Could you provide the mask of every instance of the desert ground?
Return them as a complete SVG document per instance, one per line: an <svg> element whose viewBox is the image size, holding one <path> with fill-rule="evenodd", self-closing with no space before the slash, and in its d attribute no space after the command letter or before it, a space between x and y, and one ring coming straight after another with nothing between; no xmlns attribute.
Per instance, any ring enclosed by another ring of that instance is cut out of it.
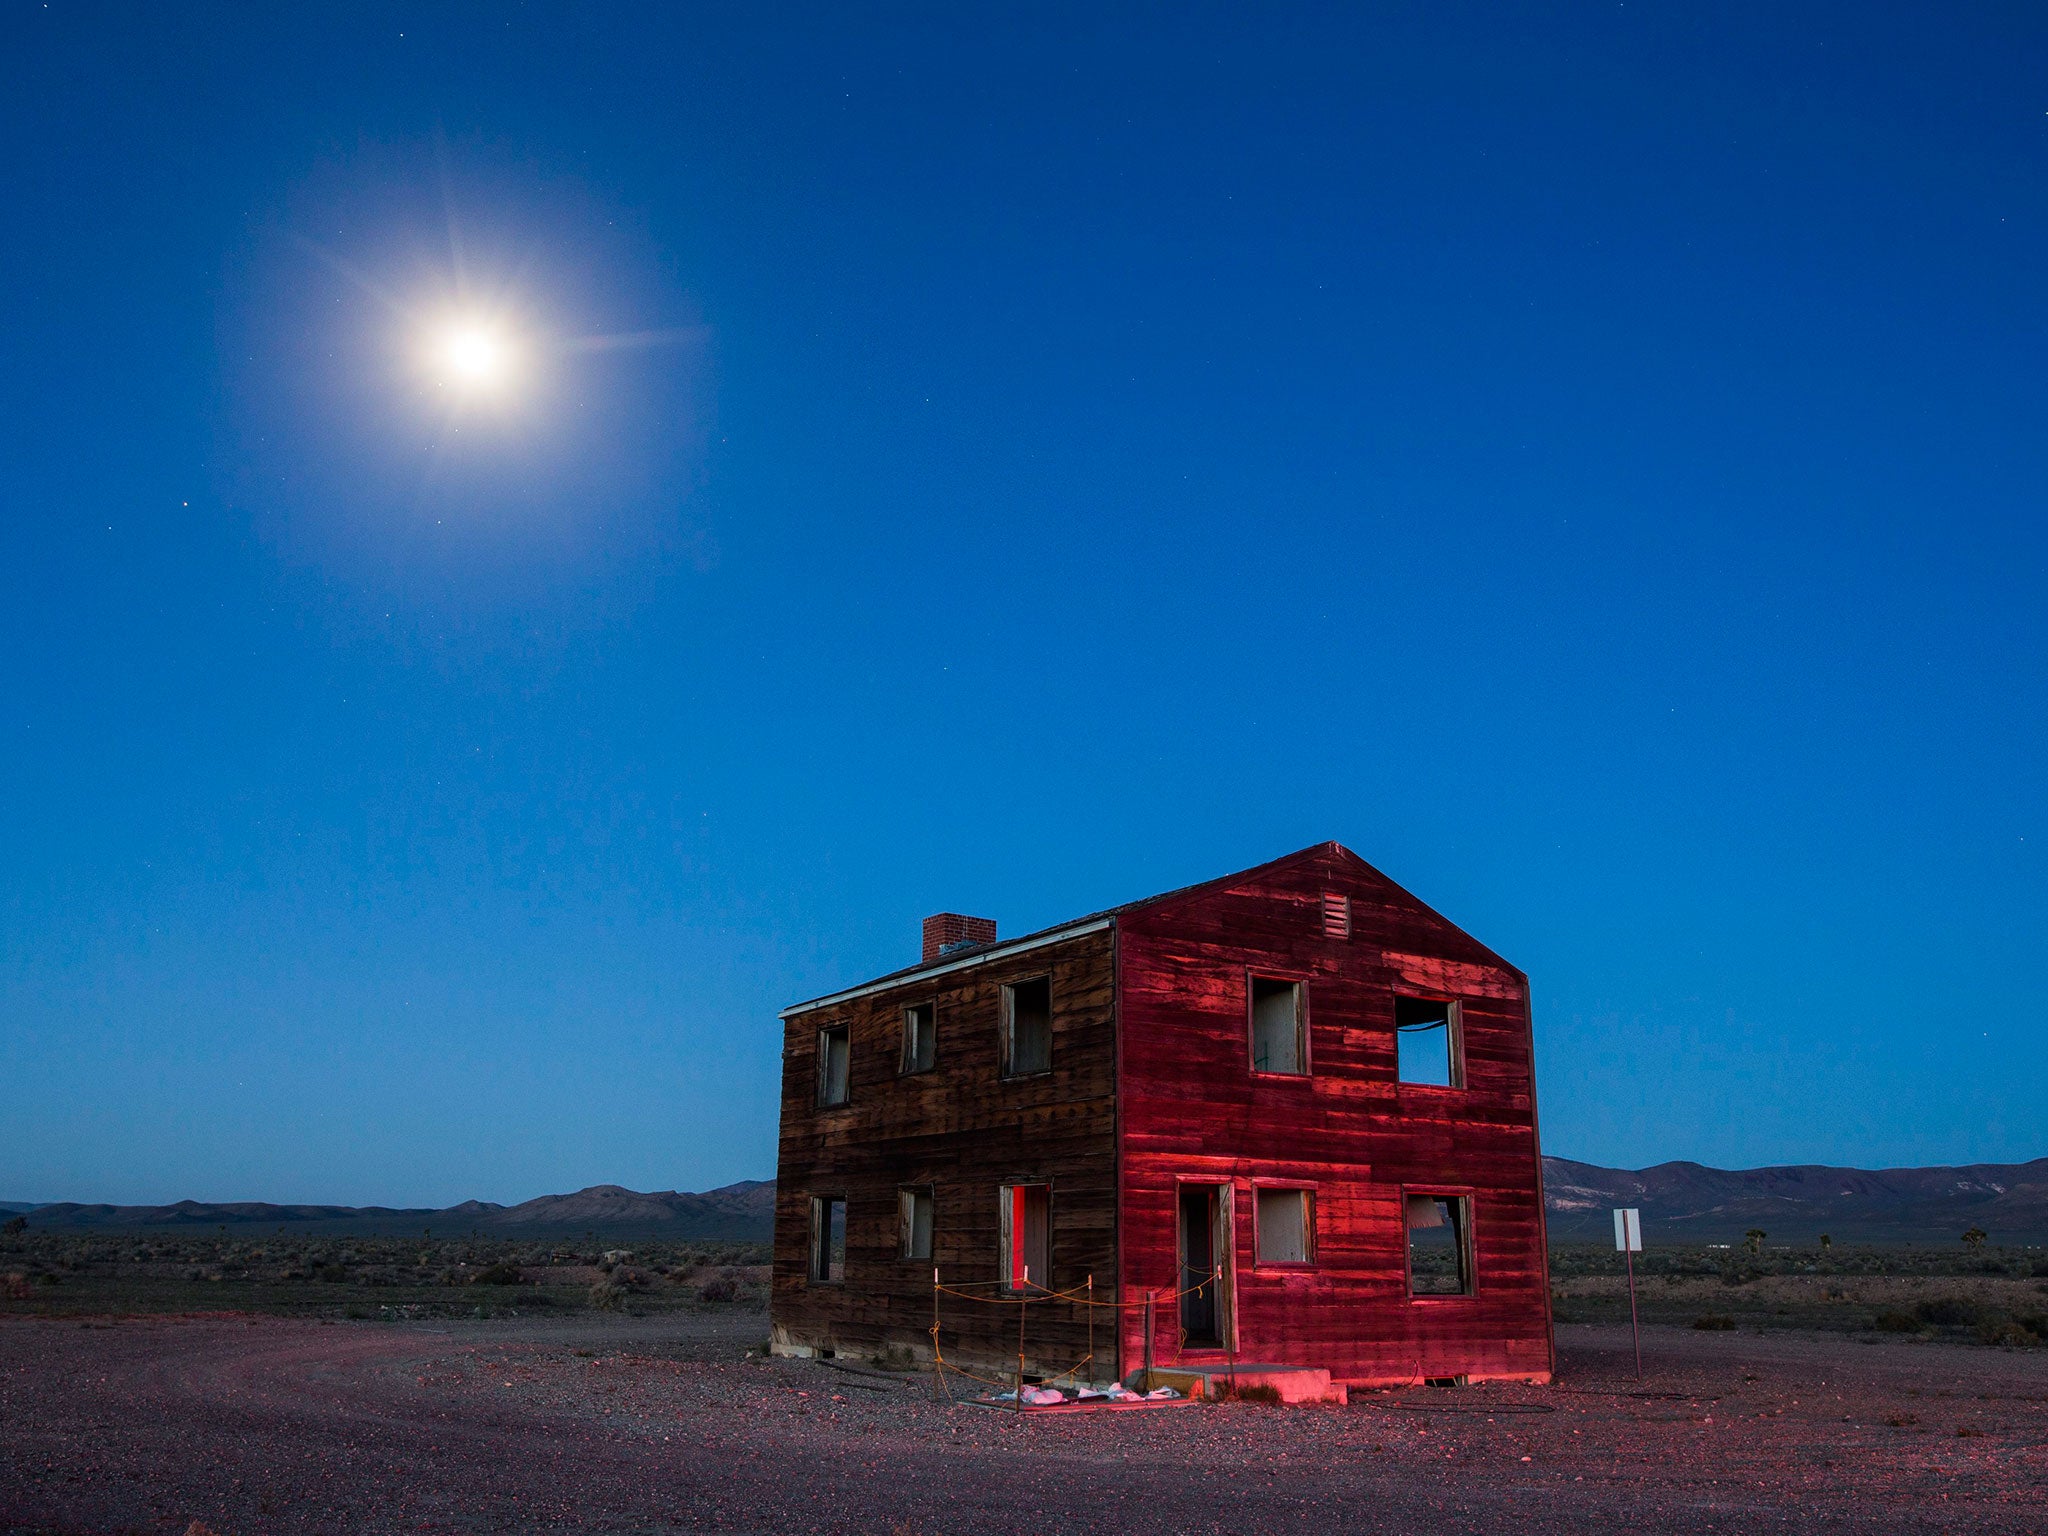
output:
<svg viewBox="0 0 2048 1536"><path fill-rule="evenodd" d="M2048 1353L1915 1336L1653 1327L1645 1331L1646 1380L1636 1381L1626 1326L1561 1324L1557 1383L1363 1394L1348 1407L1280 1408L1244 1403L1037 1417L939 1401L926 1380L760 1356L761 1312L731 1304L652 1312L384 1321L240 1315L0 1320L0 1529L39 1532L323 1532L941 1532L1350 1530L1492 1532L1811 1530L2014 1533L2048 1530Z"/></svg>
<svg viewBox="0 0 2048 1536"><path fill-rule="evenodd" d="M587 1233L514 1243L471 1236L242 1236L220 1232L0 1235L0 1530L44 1532L306 1532L661 1531L930 1533L1088 1530L1703 1531L1762 1528L1995 1533L2048 1530L2048 1252L1964 1247L1694 1249L1647 1255L1639 1278L1647 1373L1636 1381L1619 1257L1587 1244L1552 1251L1561 1371L1555 1384L1359 1393L1349 1406L1288 1409L1246 1403L1029 1417L941 1400L928 1380L833 1363L766 1358L766 1252L758 1246L615 1241Z"/></svg>

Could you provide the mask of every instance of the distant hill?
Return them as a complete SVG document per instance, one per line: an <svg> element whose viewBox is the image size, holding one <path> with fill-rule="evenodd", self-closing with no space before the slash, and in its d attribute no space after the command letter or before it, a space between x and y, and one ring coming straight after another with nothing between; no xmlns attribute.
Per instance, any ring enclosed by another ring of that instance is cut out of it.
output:
<svg viewBox="0 0 2048 1536"><path fill-rule="evenodd" d="M482 1227L497 1232L536 1228L634 1230L692 1238L766 1241L772 1234L775 1192L773 1181L744 1181L702 1193L661 1192L640 1194L615 1185L594 1186L572 1194L540 1197L509 1208L496 1209Z"/></svg>
<svg viewBox="0 0 2048 1536"><path fill-rule="evenodd" d="M1772 1241L1812 1242L1823 1231L1843 1242L1950 1243L1976 1225L1995 1243L2048 1243L2048 1158L2015 1165L1869 1170L1812 1165L1725 1171L1686 1161L1619 1171L1556 1157L1545 1159L1547 1218L1552 1240L1612 1242L1611 1209L1621 1205L1641 1209L1649 1243L1738 1242L1749 1228L1762 1228ZM310 1234L436 1231L448 1235L474 1230L505 1237L595 1232L687 1240L765 1241L772 1235L775 1186L771 1181L744 1181L706 1192L640 1192L606 1184L508 1206L478 1201L437 1209L183 1201L163 1206L56 1204L10 1207L28 1212L32 1227L47 1230L287 1227Z"/></svg>
<svg viewBox="0 0 2048 1536"><path fill-rule="evenodd" d="M1969 1227L1980 1227L1994 1243L2048 1242L2048 1158L2021 1164L1874 1170L1805 1165L1729 1171L1689 1162L1671 1162L1636 1171L1614 1170L1560 1158L1545 1158L1547 1224L1553 1240L1612 1240L1612 1208L1633 1206L1641 1209L1646 1241L1738 1241L1749 1228L1763 1229L1771 1239L1811 1242L1824 1231L1839 1241L1954 1243Z"/></svg>
<svg viewBox="0 0 2048 1536"><path fill-rule="evenodd" d="M685 1240L764 1241L772 1232L774 1189L772 1183L744 1181L703 1193L664 1192L638 1193L613 1185L596 1186L571 1194L545 1196L510 1207L491 1202L469 1201L446 1208L353 1207L330 1205L184 1201L162 1206L124 1206L64 1202L15 1208L26 1211L35 1230L172 1228L288 1228L305 1234L368 1234L432 1229L448 1235L473 1230L501 1236L593 1231L645 1233Z"/></svg>

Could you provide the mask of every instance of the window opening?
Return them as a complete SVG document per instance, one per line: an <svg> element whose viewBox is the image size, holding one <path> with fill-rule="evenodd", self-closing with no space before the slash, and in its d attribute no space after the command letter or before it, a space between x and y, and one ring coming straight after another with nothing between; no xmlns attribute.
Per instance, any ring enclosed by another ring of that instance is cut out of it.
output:
<svg viewBox="0 0 2048 1536"><path fill-rule="evenodd" d="M1250 981L1251 1040L1252 1070L1259 1072L1302 1075L1307 1071L1304 1035L1305 989L1301 983L1253 976Z"/></svg>
<svg viewBox="0 0 2048 1536"><path fill-rule="evenodd" d="M1013 1077L1045 1073L1051 1070L1051 991L1049 978L1043 977L1004 986L1002 992L1004 1074Z"/></svg>
<svg viewBox="0 0 2048 1536"><path fill-rule="evenodd" d="M1049 1184L1014 1184L1001 1187L1003 1270L1006 1286L1013 1291L1050 1289Z"/></svg>
<svg viewBox="0 0 2048 1536"><path fill-rule="evenodd" d="M1337 938L1349 938L1351 931L1351 917L1350 898L1345 893L1325 892L1322 899L1323 909L1323 926L1326 936Z"/></svg>
<svg viewBox="0 0 2048 1536"><path fill-rule="evenodd" d="M1314 1263L1314 1194L1311 1190L1268 1188L1256 1190L1256 1230L1258 1263L1290 1266Z"/></svg>
<svg viewBox="0 0 2048 1536"><path fill-rule="evenodd" d="M809 1279L817 1283L838 1283L845 1279L846 1235L846 1202L842 1196L814 1195L811 1201L811 1241Z"/></svg>
<svg viewBox="0 0 2048 1536"><path fill-rule="evenodd" d="M822 1107L845 1105L849 1098L850 1028L846 1023L820 1029L818 1037L818 1076L817 1103Z"/></svg>
<svg viewBox="0 0 2048 1536"><path fill-rule="evenodd" d="M1224 1299L1218 1279L1218 1269L1227 1248L1225 1204L1222 1185L1182 1185L1179 1192L1180 1328L1186 1346L1222 1348L1225 1335Z"/></svg>
<svg viewBox="0 0 2048 1536"><path fill-rule="evenodd" d="M1398 996L1394 1000L1397 1047L1398 1079L1402 1083L1460 1088L1464 1086L1460 1008L1457 1002Z"/></svg>
<svg viewBox="0 0 2048 1536"><path fill-rule="evenodd" d="M1409 1255L1410 1291L1416 1296L1474 1294L1470 1197L1410 1193L1404 1200Z"/></svg>
<svg viewBox="0 0 2048 1536"><path fill-rule="evenodd" d="M904 1033L901 1071L906 1074L931 1070L935 1061L935 1003L910 1005L904 1011Z"/></svg>
<svg viewBox="0 0 2048 1536"><path fill-rule="evenodd" d="M932 1186L908 1186L901 1189L899 1197L901 1234L900 1257L910 1260L929 1260L932 1256L935 1198Z"/></svg>

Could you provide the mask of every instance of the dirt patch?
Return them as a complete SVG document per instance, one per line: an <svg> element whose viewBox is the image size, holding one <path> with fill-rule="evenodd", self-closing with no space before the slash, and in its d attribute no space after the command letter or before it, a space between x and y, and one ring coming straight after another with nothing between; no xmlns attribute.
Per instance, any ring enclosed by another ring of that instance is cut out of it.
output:
<svg viewBox="0 0 2048 1536"><path fill-rule="evenodd" d="M1635 1383L1624 1329L1564 1326L1557 1385L1370 1394L1348 1407L1203 1406L1176 1414L1018 1419L933 1401L928 1381L876 1382L813 1364L747 1356L764 1331L758 1312L729 1308L658 1315L390 1325L251 1318L0 1323L0 1529L183 1531L196 1519L218 1533L616 1530L1002 1532L1067 1527L1192 1531L1349 1528L1369 1509L1374 1527L1529 1532L1722 1530L1768 1518L1798 1528L1835 1518L1855 1529L2024 1533L2048 1527L2048 1386L2038 1354L1923 1341L1651 1329L1646 1346L1649 1381Z"/></svg>

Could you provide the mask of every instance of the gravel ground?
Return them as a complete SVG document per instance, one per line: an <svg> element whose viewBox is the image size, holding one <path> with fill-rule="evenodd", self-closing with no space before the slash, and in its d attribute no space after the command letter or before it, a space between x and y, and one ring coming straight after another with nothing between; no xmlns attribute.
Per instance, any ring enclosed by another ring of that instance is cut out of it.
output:
<svg viewBox="0 0 2048 1536"><path fill-rule="evenodd" d="M706 1531L918 1533L1092 1531L1704 1532L1743 1529L2009 1533L2048 1531L2048 1364L2041 1352L1813 1335L1646 1331L1647 1383L1635 1383L1626 1329L1564 1325L1557 1385L1367 1394L1348 1408L1281 1409L1250 1404L1034 1418L932 1401L927 1384L860 1378L821 1364L743 1358L766 1329L750 1308L658 1316L437 1324L327 1323L235 1316L0 1323L0 1530L183 1533L195 1519L224 1536L303 1532Z"/></svg>

